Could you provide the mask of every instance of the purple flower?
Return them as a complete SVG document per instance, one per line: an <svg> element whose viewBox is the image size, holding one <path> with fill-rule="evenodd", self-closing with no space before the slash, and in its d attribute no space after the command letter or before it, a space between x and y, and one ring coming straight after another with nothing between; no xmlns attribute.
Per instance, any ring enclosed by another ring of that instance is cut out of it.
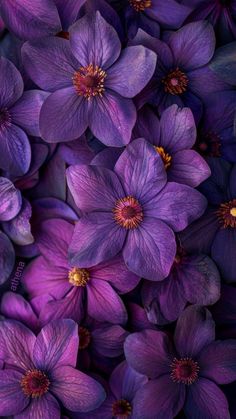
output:
<svg viewBox="0 0 236 419"><path fill-rule="evenodd" d="M209 311L199 306L189 306L178 319L173 341L163 332L149 330L129 335L125 343L125 353L128 364L138 372L146 375L151 379L145 386L138 390L134 399L134 419L140 419L146 417L147 408L150 418L171 419L177 415L183 407L187 417L201 418L205 417L219 419L230 419L227 400L224 394L216 384L228 384L236 379L235 357L236 351L236 340L215 341L215 325Z"/></svg>
<svg viewBox="0 0 236 419"><path fill-rule="evenodd" d="M191 0L191 6L188 0L182 0L181 3L192 7L192 12L188 17L187 21L194 21L199 20L206 19L214 26L216 33L217 37L222 43L226 43L231 41L236 38L236 22L235 18L236 6L236 0Z"/></svg>
<svg viewBox="0 0 236 419"><path fill-rule="evenodd" d="M176 245L173 231L180 231L192 221L200 216L204 210L206 202L202 195L197 191L188 186L167 181L166 173L161 157L149 143L142 139L138 139L129 144L116 163L114 171L105 168L94 166L71 166L67 171L67 178L69 187L78 208L85 213L76 225L69 251L71 264L87 267L112 258L122 250L124 261L129 269L139 275L151 280L161 280L168 275L176 253Z"/></svg>
<svg viewBox="0 0 236 419"><path fill-rule="evenodd" d="M146 309L149 320L154 323L160 325L177 320L177 319L186 306L188 302L192 304L207 305L213 305L220 297L220 277L217 269L213 261L205 255L189 255L184 252L182 248L178 248L175 260L168 277L159 283L147 281L143 284L142 293L143 304Z"/></svg>
<svg viewBox="0 0 236 419"><path fill-rule="evenodd" d="M13 321L0 321L0 358L5 362L5 369L0 371L1 386L0 391L0 412L1 416L15 415L19 418L43 417L45 419L53 418L57 419L61 418L59 400L68 410L86 412L98 407L104 401L105 393L102 387L98 382L81 372L75 369L79 342L77 326L72 320L63 320L52 322L43 328L37 337L26 327L20 323Z"/></svg>
<svg viewBox="0 0 236 419"><path fill-rule="evenodd" d="M72 419L111 419L115 418L120 419L126 418L133 419L137 419L134 414L135 408L134 404L135 396L140 389L146 384L148 380L146 376L135 371L124 361L115 368L110 377L109 382L107 398L99 408L85 415L72 414Z"/></svg>
<svg viewBox="0 0 236 419"><path fill-rule="evenodd" d="M180 236L182 245L188 252L200 252L210 254L212 258L216 263L225 281L231 282L235 282L235 278L236 260L235 256L236 246L236 191L235 187L236 183L236 166L229 163L221 159L210 159L208 160L212 173L211 177L201 185L200 189L208 199L209 205L204 215L185 230Z"/></svg>
<svg viewBox="0 0 236 419"><path fill-rule="evenodd" d="M50 300L47 304L42 305L42 315L40 316L45 322L57 318L71 318L80 322L83 318L85 310L93 318L99 321L106 321L117 324L126 322L127 318L126 310L124 305L116 290L121 293L128 292L136 286L139 280L137 276L129 272L120 256L109 261L95 266L89 267L77 264L70 264L68 260L68 249L72 236L74 228L71 224L63 220L48 220L42 223L42 231L38 240L38 246L42 255L33 261L27 268L24 274L23 282L31 298L49 296Z"/></svg>
<svg viewBox="0 0 236 419"><path fill-rule="evenodd" d="M202 182L210 176L210 170L206 162L195 151L191 149L196 140L196 129L195 124L191 110L186 108L180 109L177 105L173 105L164 111L161 117L160 122L153 112L147 108L140 111L136 125L133 132L135 138L143 137L151 143L162 158L167 174L168 180L194 187L198 186Z"/></svg>
<svg viewBox="0 0 236 419"><path fill-rule="evenodd" d="M22 203L22 199L21 194L19 190L15 188L14 184L8 179L3 177L0 177L0 222L7 221L8 221L14 218L19 212L21 208Z"/></svg>
<svg viewBox="0 0 236 419"><path fill-rule="evenodd" d="M24 87L23 81L19 72L12 63L1 56L0 63L0 73L1 77L0 90L0 168L9 172L13 175L21 175L27 172L29 168L31 159L31 147L26 133L35 136L39 135L39 130L38 126L39 118L39 114L42 104L48 94L37 90L27 91L23 93Z"/></svg>
<svg viewBox="0 0 236 419"><path fill-rule="evenodd" d="M236 84L236 78L235 74L236 62L235 56L236 46L236 42L233 42L229 44L221 47L217 49L214 55L213 59L210 64L211 69L223 80L231 85L235 86Z"/></svg>
<svg viewBox="0 0 236 419"><path fill-rule="evenodd" d="M180 107L189 107L193 112L196 122L199 122L203 112L203 100L209 93L225 89L225 84L214 73L208 66L209 63L214 53L215 45L215 38L214 31L211 25L205 21L188 23L177 31L169 35L166 42L151 37L141 30L138 31L137 35L131 43L133 45L142 44L156 52L157 56L157 66L152 80L138 97L139 108L148 101L152 104L158 107L159 114L172 104L176 104Z"/></svg>
<svg viewBox="0 0 236 419"><path fill-rule="evenodd" d="M34 0L34 3L30 0L8 0L7 2L4 0L0 0L0 12L3 20L12 33L13 33L18 37L25 40L30 40L39 39L46 36L55 35L63 31L67 31L70 25L75 22L80 8L86 0L70 0L65 3L64 0Z"/></svg>
<svg viewBox="0 0 236 419"><path fill-rule="evenodd" d="M70 29L70 41L58 38L50 38L32 43L27 43L23 46L22 50L25 67L33 81L42 88L52 92L43 105L40 116L40 128L42 137L49 142L57 142L74 140L81 136L89 126L97 138L108 145L121 146L128 143L131 136L131 132L136 120L136 109L131 99L141 91L153 75L156 63L156 55L148 49L142 46L129 47L121 51L121 45L117 33L103 18L98 11L96 14L86 15L75 23Z"/></svg>

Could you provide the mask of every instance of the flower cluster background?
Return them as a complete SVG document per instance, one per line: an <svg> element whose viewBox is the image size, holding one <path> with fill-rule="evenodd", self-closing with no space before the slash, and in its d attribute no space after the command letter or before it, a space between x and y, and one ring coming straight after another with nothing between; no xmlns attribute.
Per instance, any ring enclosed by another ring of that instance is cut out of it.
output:
<svg viewBox="0 0 236 419"><path fill-rule="evenodd" d="M0 418L13 419L236 419L236 75L236 0L0 0Z"/></svg>

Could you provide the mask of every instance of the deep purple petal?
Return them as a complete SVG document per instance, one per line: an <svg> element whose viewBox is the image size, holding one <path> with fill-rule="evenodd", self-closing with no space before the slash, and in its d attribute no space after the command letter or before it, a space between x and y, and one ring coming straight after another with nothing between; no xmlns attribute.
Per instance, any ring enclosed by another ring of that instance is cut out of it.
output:
<svg viewBox="0 0 236 419"><path fill-rule="evenodd" d="M153 111L148 106L144 107L138 112L138 116L136 124L133 131L133 138L144 138L152 144L155 145L159 145L160 139L160 124L159 120Z"/></svg>
<svg viewBox="0 0 236 419"><path fill-rule="evenodd" d="M162 332L150 330L146 330L141 332L131 334L127 337L124 345L124 349L127 362L136 371L153 379L170 372L170 365L175 355L172 343L167 335Z"/></svg>
<svg viewBox="0 0 236 419"><path fill-rule="evenodd" d="M30 42L25 43L22 48L22 54L23 62L27 72L32 80L42 89L52 92L58 89L63 89L72 85L72 78L79 65L71 53L69 42L64 39L56 37L50 37L36 42L28 43Z"/></svg>
<svg viewBox="0 0 236 419"><path fill-rule="evenodd" d="M95 351L101 355L106 357L113 358L123 355L123 349L124 341L128 334L128 332L118 325L113 325L111 326L106 326L96 329L92 331L92 344Z"/></svg>
<svg viewBox="0 0 236 419"><path fill-rule="evenodd" d="M224 394L215 383L211 381L204 378L200 378L193 385L189 386L187 398L184 410L187 416L192 419L197 419L205 417L207 418L222 419L230 419L227 400Z"/></svg>
<svg viewBox="0 0 236 419"><path fill-rule="evenodd" d="M8 179L3 177L0 177L0 221L8 221L14 218L19 212L21 207L22 201L21 194L19 190L15 188L14 184Z"/></svg>
<svg viewBox="0 0 236 419"><path fill-rule="evenodd" d="M25 92L22 96L17 102L11 109L11 117L14 124L18 125L24 129L29 135L36 136L40 136L39 125L39 116L42 105L48 95L48 93L42 91L36 90L30 90Z"/></svg>
<svg viewBox="0 0 236 419"><path fill-rule="evenodd" d="M37 317L32 308L29 302L20 295L13 292L6 292L3 296L1 303L1 313L5 316L11 319L17 320L23 323L32 330L36 330L38 326L38 321Z"/></svg>
<svg viewBox="0 0 236 419"><path fill-rule="evenodd" d="M83 134L88 126L88 101L77 94L74 87L67 87L51 94L45 101L41 108L39 124L42 137L46 142L53 143L75 140Z"/></svg>
<svg viewBox="0 0 236 419"><path fill-rule="evenodd" d="M232 339L227 339L229 340L212 342L212 343L202 350L198 358L198 362L200 367L201 372L201 376L213 381L218 384L227 384L236 380L236 367L235 363L236 351L236 340Z"/></svg>
<svg viewBox="0 0 236 419"><path fill-rule="evenodd" d="M118 160L115 166L115 171L119 176L124 186L127 195L133 196L143 204L150 201L152 197L155 197L161 189L165 186L167 178L166 179L166 174L162 160L159 155L155 150L153 146L143 139L140 138L129 144Z"/></svg>
<svg viewBox="0 0 236 419"><path fill-rule="evenodd" d="M236 235L234 229L229 227L225 229L224 228L220 228L215 237L212 246L211 251L211 255L213 259L216 263L222 275L226 281L231 282L235 282L235 278L236 260L235 256L236 240Z"/></svg>
<svg viewBox="0 0 236 419"><path fill-rule="evenodd" d="M108 169L95 166L76 165L78 166L72 166L67 169L67 181L68 185L76 204L80 210L84 212L99 211L112 211L117 200L124 197L125 193L119 180L115 173Z"/></svg>
<svg viewBox="0 0 236 419"><path fill-rule="evenodd" d="M207 204L206 198L200 193L194 189L186 185L182 185L174 182L168 182L159 195L158 195L147 203L145 207L146 214L151 217L157 217L158 219L163 221L171 227L175 231L181 231L190 224L201 216L206 208Z"/></svg>
<svg viewBox="0 0 236 419"><path fill-rule="evenodd" d="M2 225L4 231L11 239L15 244L23 246L31 244L35 241L31 231L31 227L30 220L32 213L31 204L25 199L23 199L22 207L20 211L15 218L7 222L4 222Z"/></svg>
<svg viewBox="0 0 236 419"><path fill-rule="evenodd" d="M1 232L0 233L0 285L1 285L7 280L13 269L15 262L15 254L13 246L11 242L6 235Z"/></svg>
<svg viewBox="0 0 236 419"><path fill-rule="evenodd" d="M20 381L22 377L22 373L14 370L4 370L0 372L0 380L1 384L0 389L0 414L2 418L9 415L15 415L19 413L24 410L27 406L29 402L29 398L26 397L22 390L20 385Z"/></svg>
<svg viewBox="0 0 236 419"><path fill-rule="evenodd" d="M127 231L114 222L112 213L94 212L80 219L76 225L69 250L70 263L76 266L89 267L110 259L117 255L120 251L126 238Z"/></svg>
<svg viewBox="0 0 236 419"><path fill-rule="evenodd" d="M183 150L178 152L172 156L171 165L168 172L168 178L170 181L174 181L178 183L185 184L192 187L196 187L210 176L211 172L209 167L205 160L196 152L193 150Z"/></svg>
<svg viewBox="0 0 236 419"><path fill-rule="evenodd" d="M28 170L30 166L31 158L31 149L29 141L27 136L23 130L17 126L12 124L4 130L0 130L0 167L4 170L9 171L12 175L16 175L16 176L25 174Z"/></svg>
<svg viewBox="0 0 236 419"><path fill-rule="evenodd" d="M95 280L91 279L87 286L87 306L88 314L95 319L99 321L106 321L115 324L122 324L126 323L127 319L127 315L126 310L124 304L121 299L118 295L113 289L109 283L101 280Z"/></svg>
<svg viewBox="0 0 236 419"><path fill-rule="evenodd" d="M110 89L115 91L123 97L132 98L138 94L145 86L151 78L154 72L156 64L156 56L154 52L140 45L141 46L132 46L124 49L120 56L118 61L109 69L108 76L105 82L105 86ZM130 71L133 65L134 70Z"/></svg>
<svg viewBox="0 0 236 419"><path fill-rule="evenodd" d="M0 101L1 109L8 108L12 106L21 96L23 93L24 88L24 84L20 73L14 65L7 59L1 56L0 63ZM0 8L1 6L2 2L0 4Z"/></svg>
<svg viewBox="0 0 236 419"><path fill-rule="evenodd" d="M107 147L101 151L96 154L91 163L92 165L105 167L111 170L113 170L116 163L122 152L123 152L123 148L109 147Z"/></svg>
<svg viewBox="0 0 236 419"><path fill-rule="evenodd" d="M193 22L186 25L173 34L170 38L169 43L173 53L176 61L176 65L185 70L189 71L202 66L208 63L212 57L214 52L215 46L215 37L213 27L206 21L200 21L198 22Z"/></svg>
<svg viewBox="0 0 236 419"><path fill-rule="evenodd" d="M203 348L210 343L215 339L215 324L209 311L203 307L194 305L195 306L189 306L179 317L175 331L175 342L176 348L181 357L196 357Z"/></svg>
<svg viewBox="0 0 236 419"><path fill-rule="evenodd" d="M110 90L106 90L104 95L102 97L94 98L91 108L91 113L89 117L89 125L94 135L103 143L108 146L121 147L129 143L132 130L136 121L136 109L131 99L124 98Z"/></svg>
<svg viewBox="0 0 236 419"><path fill-rule="evenodd" d="M141 387L146 384L148 380L146 376L139 373L134 370L128 365L126 361L124 361L116 367L113 371L110 377L109 383L112 391L115 396L118 400L123 399L131 401L134 397L137 391Z"/></svg>
<svg viewBox="0 0 236 419"><path fill-rule="evenodd" d="M180 27L183 23L189 14L191 9L185 6L180 4L174 0L165 0L165 3L161 0L155 0L150 7L146 9L146 15L158 21L164 28L175 29Z"/></svg>
<svg viewBox="0 0 236 419"><path fill-rule="evenodd" d="M46 393L43 397L31 399L29 406L25 409L22 413L15 416L15 419L30 419L35 417L39 418L50 419L59 419L61 418L60 409L59 403L57 401L55 397L53 397L50 393Z"/></svg>
<svg viewBox="0 0 236 419"><path fill-rule="evenodd" d="M66 365L74 367L76 363L79 342L78 331L78 327L74 321L70 320L61 320L59 321L52 321L43 328L37 337L34 347L34 351L33 354L35 366L40 369L52 371L55 367L59 367L63 365Z"/></svg>
<svg viewBox="0 0 236 419"><path fill-rule="evenodd" d="M158 281L166 278L169 273L174 260L176 249L175 237L173 231L163 222L154 218L146 217L138 229L129 230L123 252L123 257L128 268L133 272L140 276L154 281Z"/></svg>
<svg viewBox="0 0 236 419"><path fill-rule="evenodd" d="M158 419L171 419L175 417L183 407L185 399L185 387L178 384L172 382L170 375L164 375L156 380L150 381L143 387L137 392L133 402L134 408L133 414L136 419L140 419L144 418L147 413L148 408L148 417L152 418L156 418L158 413Z"/></svg>
<svg viewBox="0 0 236 419"><path fill-rule="evenodd" d="M80 9L86 1L87 0L71 0L65 3L65 1L63 0L54 0L55 5L56 4L58 12L60 16L60 18L63 30L67 30L69 26L73 24L76 20L78 16L78 13Z"/></svg>
<svg viewBox="0 0 236 419"><path fill-rule="evenodd" d="M60 20L57 9L53 1L47 0L35 0L32 4L32 0L8 0L6 3L5 0L0 0L0 9L1 15L8 28L18 37L24 39L33 39L42 38L42 37L55 34L61 30Z"/></svg>
<svg viewBox="0 0 236 419"><path fill-rule="evenodd" d="M215 53L214 58L211 63L210 66L213 71L222 79L226 82L233 85L233 87L236 83L235 72L235 51L236 43L232 42L217 49Z"/></svg>
<svg viewBox="0 0 236 419"><path fill-rule="evenodd" d="M52 383L51 390L67 409L78 412L85 412L98 408L105 398L105 392L102 386L96 381L92 378L85 374L69 366L63 366L63 367L54 369L52 376Z"/></svg>
<svg viewBox="0 0 236 419"><path fill-rule="evenodd" d="M86 66L90 64L96 65L104 70L111 66L117 59L120 53L121 47L119 38L116 32L112 26L108 24L98 11L95 13L86 15L75 23L70 29L70 44L73 53L82 66Z"/></svg>

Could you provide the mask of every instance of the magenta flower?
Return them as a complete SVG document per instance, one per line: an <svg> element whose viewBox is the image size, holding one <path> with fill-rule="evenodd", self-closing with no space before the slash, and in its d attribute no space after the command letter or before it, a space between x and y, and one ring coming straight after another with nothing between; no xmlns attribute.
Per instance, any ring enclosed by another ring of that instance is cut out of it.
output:
<svg viewBox="0 0 236 419"><path fill-rule="evenodd" d="M42 232L38 240L38 245L42 255L30 263L25 272L23 282L30 295L30 299L37 297L44 300L42 305L41 303L42 313L40 317L45 323L51 319L62 318L72 318L76 321L80 322L83 318L85 311L92 317L99 321L107 321L111 323L125 323L127 319L127 315L125 307L121 299L116 291L123 293L129 291L135 287L139 281L139 277L134 274L129 272L120 256L118 256L108 262L102 263L96 266L85 267L77 264L70 264L68 260L68 248L72 238L74 227L66 221L57 219L58 220L48 220L42 223ZM45 299L46 295L50 301L45 306Z"/></svg>
<svg viewBox="0 0 236 419"><path fill-rule="evenodd" d="M141 91L153 75L156 63L156 54L143 46L128 47L122 51L119 38L113 27L106 22L98 11L96 14L86 15L75 23L69 30L70 35L69 43L66 39L54 38L46 39L31 43L26 43L22 49L24 64L31 78L37 85L46 90L52 92L43 106L40 117L40 128L42 137L49 142L57 142L74 140L81 136L89 126L95 136L105 144L119 147L130 142L131 132L136 120L136 109L131 99Z"/></svg>
<svg viewBox="0 0 236 419"><path fill-rule="evenodd" d="M177 415L183 407L187 417L194 418L201 418L230 419L227 400L224 394L217 385L232 383L236 378L235 358L236 348L236 340L215 341L215 324L208 310L200 306L189 306L178 319L173 342L166 333L152 330L148 330L130 335L127 338L124 346L127 363L138 372L148 376L151 380L137 392L134 401L135 410L134 415L135 419L144 419L148 408L149 418L171 419Z"/></svg>
<svg viewBox="0 0 236 419"><path fill-rule="evenodd" d="M5 369L0 371L0 412L1 416L16 415L17 418L27 419L39 417L60 419L61 415L59 402L66 408L72 411L86 412L98 407L104 401L105 393L102 387L98 382L81 372L75 369L79 342L77 326L72 320L63 320L52 322L43 328L37 337L26 327L19 322L6 320L0 322L0 358L4 361Z"/></svg>
<svg viewBox="0 0 236 419"><path fill-rule="evenodd" d="M132 142L121 155L115 166L114 172L105 168L94 166L71 166L67 171L67 178L69 187L78 208L85 213L76 225L69 251L71 262L80 266L88 267L110 259L122 250L123 257L128 268L136 274L151 280L161 280L168 275L176 253L176 245L173 231L179 231L203 213L207 202L200 193L188 186L166 181L167 177L161 157L152 146L141 138Z"/></svg>

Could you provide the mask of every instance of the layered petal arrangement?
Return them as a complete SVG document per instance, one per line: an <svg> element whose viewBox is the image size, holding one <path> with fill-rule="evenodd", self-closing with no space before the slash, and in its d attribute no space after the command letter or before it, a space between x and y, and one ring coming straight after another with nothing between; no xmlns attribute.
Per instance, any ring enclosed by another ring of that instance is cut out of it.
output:
<svg viewBox="0 0 236 419"><path fill-rule="evenodd" d="M236 90L236 0L0 0L0 417L6 419L236 419Z"/></svg>

